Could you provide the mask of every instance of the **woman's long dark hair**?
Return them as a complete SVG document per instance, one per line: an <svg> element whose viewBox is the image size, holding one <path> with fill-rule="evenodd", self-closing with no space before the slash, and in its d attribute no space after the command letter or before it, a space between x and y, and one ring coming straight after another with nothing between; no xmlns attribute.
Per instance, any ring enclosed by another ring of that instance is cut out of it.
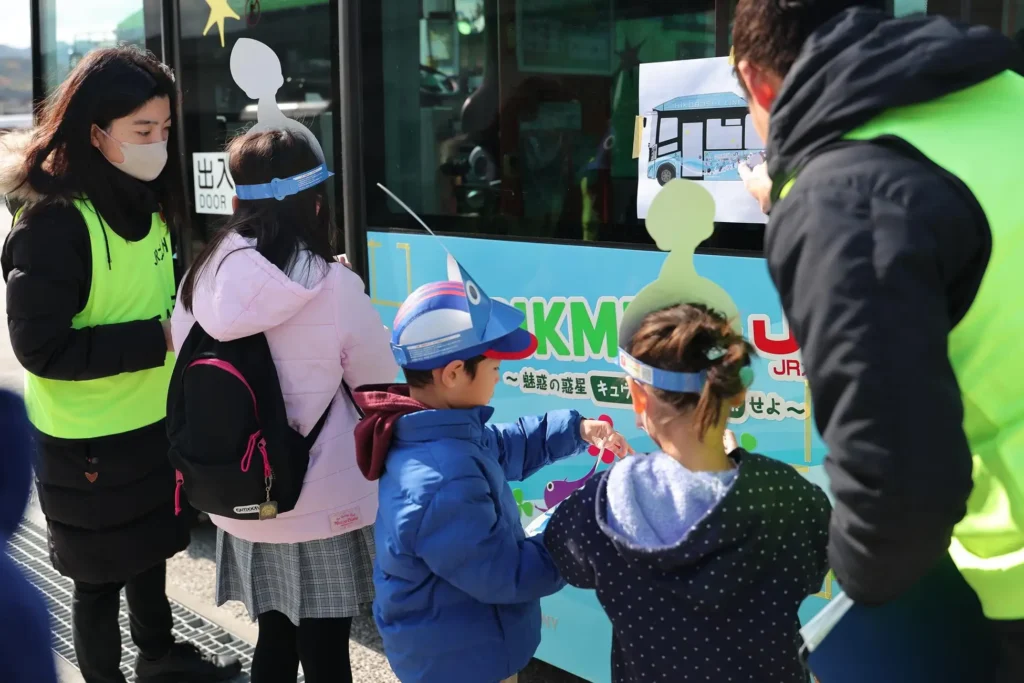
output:
<svg viewBox="0 0 1024 683"><path fill-rule="evenodd" d="M111 181L119 173L91 143L91 129L94 124L106 131L114 120L128 116L154 98L168 97L173 117L178 95L172 71L151 54L132 45L94 50L85 56L39 110L39 122L26 153L26 184L40 195L69 199L87 197L108 221L114 221L126 199L118 194L119 184ZM155 193L161 209L174 234L178 234L185 216L184 205L185 199L177 147L178 122L172 120L168 143L168 163L156 180L145 184L125 176L124 182L145 185Z"/></svg>
<svg viewBox="0 0 1024 683"><path fill-rule="evenodd" d="M334 245L335 232L326 184L322 184L282 199L239 200L234 214L198 256L183 281L179 297L186 311L192 310L196 284L222 242L231 232L256 241L253 248L283 272L293 263L301 250L307 250L317 257L311 265L324 266L335 258ZM271 131L246 133L234 139L228 146L230 172L237 185L267 184L275 178L287 178L311 170L320 165L322 161L305 138L288 131Z"/></svg>

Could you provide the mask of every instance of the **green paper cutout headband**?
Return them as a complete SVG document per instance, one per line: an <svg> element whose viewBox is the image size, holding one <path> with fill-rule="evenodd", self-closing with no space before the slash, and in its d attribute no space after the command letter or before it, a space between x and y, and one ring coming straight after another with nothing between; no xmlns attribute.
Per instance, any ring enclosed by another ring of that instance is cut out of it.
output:
<svg viewBox="0 0 1024 683"><path fill-rule="evenodd" d="M714 227L715 203L710 193L701 184L683 179L674 179L665 185L652 200L646 219L647 230L660 250L669 252L657 278L640 291L626 309L619 325L620 365L626 374L635 380L664 390L698 394L706 379L706 373L679 373L652 367L627 353L625 347L647 315L673 306L699 304L724 315L738 333L742 332L738 308L728 293L716 283L700 275L694 266L694 254L697 246L712 235ZM753 382L753 371L749 366L742 369L740 375L746 387Z"/></svg>

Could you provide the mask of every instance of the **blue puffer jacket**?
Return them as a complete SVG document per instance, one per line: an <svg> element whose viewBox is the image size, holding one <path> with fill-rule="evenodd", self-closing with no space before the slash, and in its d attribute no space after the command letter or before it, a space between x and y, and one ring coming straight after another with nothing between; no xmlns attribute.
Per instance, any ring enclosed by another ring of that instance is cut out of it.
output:
<svg viewBox="0 0 1024 683"><path fill-rule="evenodd" d="M557 592L565 585L540 539L526 540L509 480L522 480L549 463L577 453L587 445L580 438L580 414L561 410L505 425L486 425L494 409L483 407L467 410L423 410L398 417L379 490L380 503L376 526L375 617L392 668L403 683L497 683L526 667L540 643L541 625L540 598Z"/></svg>
<svg viewBox="0 0 1024 683"><path fill-rule="evenodd" d="M0 680L4 683L56 683L57 679L51 644L50 620L43 597L26 579L21 570L6 554L4 547L0 547L0 615L4 616L0 629ZM0 435L3 439L2 454L0 458L0 545L5 546L20 524L30 492L32 447L29 424L22 398L0 389Z"/></svg>

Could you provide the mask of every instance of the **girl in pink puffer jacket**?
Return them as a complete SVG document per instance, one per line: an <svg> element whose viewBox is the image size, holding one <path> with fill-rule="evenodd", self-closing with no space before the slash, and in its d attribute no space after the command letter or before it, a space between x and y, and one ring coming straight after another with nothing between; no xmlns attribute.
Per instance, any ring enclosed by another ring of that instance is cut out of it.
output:
<svg viewBox="0 0 1024 683"><path fill-rule="evenodd" d="M367 612L372 601L373 525L377 506L377 485L361 476L356 460L353 432L359 416L341 385L343 380L350 386L394 381L398 371L390 350L389 336L364 289L361 279L333 256L331 219L325 182L279 199L236 199L235 212L223 230L208 245L184 279L172 318L173 345L178 350L195 321L211 336L222 342L264 332L274 359L290 424L306 435L330 404L330 413L311 452L308 470L296 508L271 520L254 521L211 517L217 528L217 603L241 600L261 629L250 675L252 682L295 680L300 659L307 681L351 681L347 644L352 617ZM230 171L239 188L270 183L273 178L291 178L324 164L304 137L284 130L244 134L230 145Z"/></svg>

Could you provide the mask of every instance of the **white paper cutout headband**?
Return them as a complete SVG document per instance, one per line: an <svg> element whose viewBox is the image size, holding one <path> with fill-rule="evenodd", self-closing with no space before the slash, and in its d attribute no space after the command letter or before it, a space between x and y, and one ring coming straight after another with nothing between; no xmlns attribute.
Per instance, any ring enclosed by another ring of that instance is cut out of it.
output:
<svg viewBox="0 0 1024 683"><path fill-rule="evenodd" d="M306 126L284 115L276 100L277 93L284 83L281 63L277 55L269 46L250 38L239 38L233 46L230 58L230 68L233 80L250 98L258 100L257 113L257 123L247 132L256 132L277 130L290 132L306 139L321 162L319 166L291 177L282 179L275 178L268 183L253 185L236 185L236 195L243 200L275 199L280 200L322 183L334 174L327 170L326 161L322 148L315 136Z"/></svg>
<svg viewBox="0 0 1024 683"><path fill-rule="evenodd" d="M637 381L662 390L683 393L700 393L707 379L707 370L691 373L676 372L653 367L635 358L625 348L647 315L676 305L699 304L724 315L737 332L741 332L738 308L727 292L714 282L700 275L694 265L694 254L698 245L713 234L715 205L711 194L700 184L684 179L675 179L666 184L652 200L646 219L647 230L660 250L669 252L657 279L643 288L625 310L619 328L619 364L625 374ZM748 366L741 369L740 375L746 387L753 382L753 370ZM716 361L726 354L724 349L712 349L707 356L710 361Z"/></svg>

